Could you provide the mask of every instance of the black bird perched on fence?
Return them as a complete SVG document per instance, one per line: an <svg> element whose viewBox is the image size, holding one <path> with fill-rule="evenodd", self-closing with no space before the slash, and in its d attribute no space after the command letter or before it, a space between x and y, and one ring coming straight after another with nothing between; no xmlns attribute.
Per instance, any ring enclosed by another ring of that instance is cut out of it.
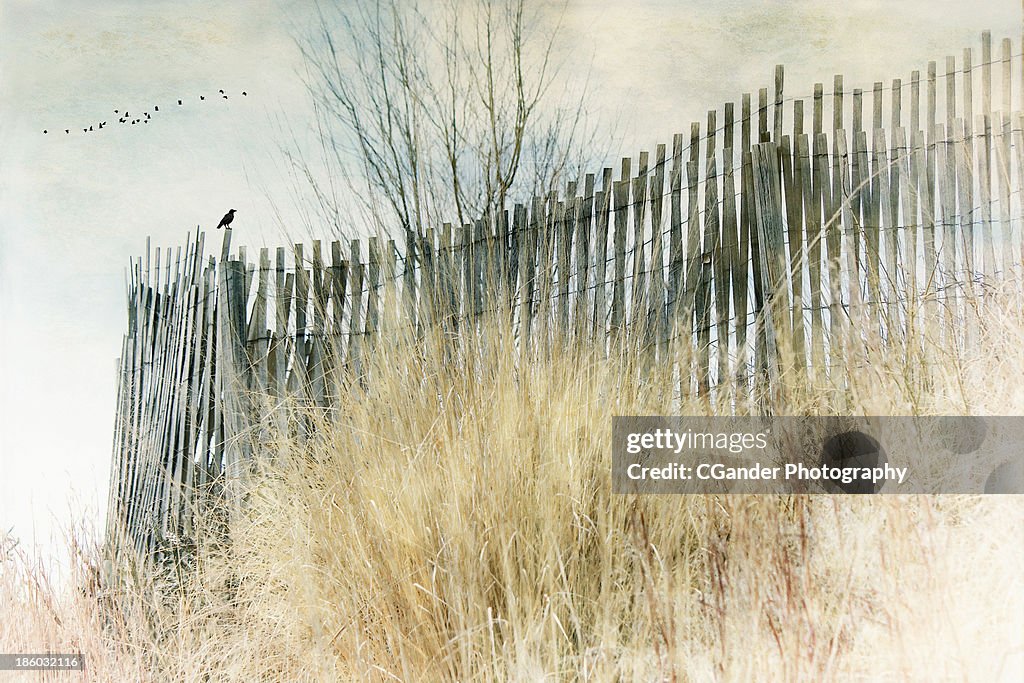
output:
<svg viewBox="0 0 1024 683"><path fill-rule="evenodd" d="M234 209L230 209L227 214L224 215L217 227L218 229L222 227L229 229L234 217L236 210Z"/></svg>

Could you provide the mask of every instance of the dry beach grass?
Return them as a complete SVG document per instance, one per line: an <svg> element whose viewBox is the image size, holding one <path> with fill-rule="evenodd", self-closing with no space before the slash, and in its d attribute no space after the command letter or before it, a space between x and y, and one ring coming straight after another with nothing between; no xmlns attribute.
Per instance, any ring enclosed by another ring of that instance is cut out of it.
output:
<svg viewBox="0 0 1024 683"><path fill-rule="evenodd" d="M70 535L78 567L68 587L48 585L45 571L8 544L0 557L0 651L80 650L87 656L86 680L456 680L461 681L618 680L1019 680L1024 674L1024 501L1012 496L623 496L610 493L610 444L612 414L689 414L715 408L693 398L675 404L665 384L645 380L631 354L607 358L588 349L560 349L546 358L512 363L508 330L491 327L454 360L433 344L380 343L366 362L373 379L368 388L344 394L336 418L279 405L266 412L257 452L259 463L228 545L201 542L188 568L155 578L126 580L120 590L96 591L99 545L85 529ZM1014 297L993 295L972 344L959 352L938 332L923 334L923 363L875 347L858 335L843 347L851 370L844 390L827 383L790 393L787 411L874 414L1024 414L1024 323ZM282 410L288 413L289 433L274 435Z"/></svg>

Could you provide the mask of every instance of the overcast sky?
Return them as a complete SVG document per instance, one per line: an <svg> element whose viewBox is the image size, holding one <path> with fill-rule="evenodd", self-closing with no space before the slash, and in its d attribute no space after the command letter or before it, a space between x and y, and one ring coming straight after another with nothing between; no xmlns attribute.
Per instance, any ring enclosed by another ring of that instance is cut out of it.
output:
<svg viewBox="0 0 1024 683"><path fill-rule="evenodd" d="M313 17L312 4L258 0L248 2L99 0L79 1L5 0L0 8L0 392L0 525L25 541L47 542L55 524L66 524L70 511L98 519L105 506L116 390L115 361L125 327L124 266L144 249L146 234L162 246L178 246L197 225L211 230L227 208L238 208L234 240L249 247L276 246L296 223L288 211L290 188L279 154L284 119L303 137L310 118L300 77L302 66L293 38ZM565 80L577 83L589 73L593 120L618 125L617 157L651 149L725 101L770 84L775 62L787 64L787 94L810 93L816 80L831 84L833 73L844 73L848 89L902 76L977 43L981 30L991 28L997 40L1009 35L1020 53L1021 6L1018 0L975 2L926 0L622 1L570 1L557 48ZM118 125L115 110L152 113L149 124ZM275 219L270 200L285 208L284 225Z"/></svg>

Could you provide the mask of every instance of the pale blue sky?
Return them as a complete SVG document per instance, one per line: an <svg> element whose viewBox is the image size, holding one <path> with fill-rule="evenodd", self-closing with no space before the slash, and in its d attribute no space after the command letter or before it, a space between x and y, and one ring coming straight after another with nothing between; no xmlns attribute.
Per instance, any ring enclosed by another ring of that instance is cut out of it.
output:
<svg viewBox="0 0 1024 683"><path fill-rule="evenodd" d="M211 229L227 208L237 208L235 240L250 247L281 244L282 227L269 210L268 195L287 208L289 191L276 150L284 142L278 121L284 116L302 133L309 111L297 72L302 68L291 35L311 17L311 4L258 0L254 2L93 0L86 2L4 0L0 14L0 407L0 525L23 539L47 540L55 520L66 521L69 509L94 516L105 506L115 395L115 362L125 324L123 270L130 256L141 254L147 233L161 246L177 246L198 223ZM833 72L845 73L849 89L900 76L977 42L980 31L990 27L997 38L1013 36L1018 53L1022 8L1017 0L983 2L778 0L767 2L650 0L629 3L588 0L569 3L558 53L571 80L590 70L592 116L617 123L624 156L666 141L727 99L738 102L740 93L770 84L773 64L786 63L788 93L809 93L816 79L830 84ZM162 110L149 125L118 126L112 109L142 111L155 105ZM81 127L107 120L104 131L82 135ZM232 96L227 102L218 98L221 87ZM287 230L298 224L286 213Z"/></svg>
<svg viewBox="0 0 1024 683"><path fill-rule="evenodd" d="M0 107L0 318L2 409L0 420L0 526L12 526L23 540L37 530L45 539L55 518L67 518L69 483L74 482L78 495L74 504L97 512L105 503L115 392L115 362L125 324L123 270L130 256L141 254L147 233L162 246L178 245L198 223L212 229L227 207L239 209L238 232L252 245L273 229L262 192L252 184L276 177L271 168L278 137L273 116L305 117L303 90L293 73L299 64L281 7L269 1L223 4L203 2L28 2L4 1L0 34L3 68ZM152 112L150 124L118 125L113 109ZM107 120L104 130L83 135L81 128ZM230 100L220 100L219 88L229 93Z"/></svg>

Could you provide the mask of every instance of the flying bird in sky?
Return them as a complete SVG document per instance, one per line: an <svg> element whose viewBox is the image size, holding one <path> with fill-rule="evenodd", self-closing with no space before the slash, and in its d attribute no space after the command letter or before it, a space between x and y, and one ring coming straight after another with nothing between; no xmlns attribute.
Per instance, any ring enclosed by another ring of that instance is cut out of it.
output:
<svg viewBox="0 0 1024 683"><path fill-rule="evenodd" d="M226 213L220 222L217 226L218 229L222 227L229 229L234 217L236 210L234 209L230 209L227 214Z"/></svg>
<svg viewBox="0 0 1024 683"><path fill-rule="evenodd" d="M132 117L131 113L127 110L113 109L113 113L117 116L117 122L120 124L129 124L134 125L138 123L146 124L155 118L147 111L142 111L138 117ZM106 127L107 121L97 123L82 128L83 133L99 131ZM225 101L230 97L224 89L219 89L218 92ZM158 105L153 105L152 112L159 112L160 109ZM184 105L184 99L177 99L177 103L180 107ZM202 101L206 100L205 94L198 97ZM241 96L247 96L247 91L241 91ZM48 128L43 128L43 134L48 134ZM70 129L65 129L66 134L70 134Z"/></svg>

